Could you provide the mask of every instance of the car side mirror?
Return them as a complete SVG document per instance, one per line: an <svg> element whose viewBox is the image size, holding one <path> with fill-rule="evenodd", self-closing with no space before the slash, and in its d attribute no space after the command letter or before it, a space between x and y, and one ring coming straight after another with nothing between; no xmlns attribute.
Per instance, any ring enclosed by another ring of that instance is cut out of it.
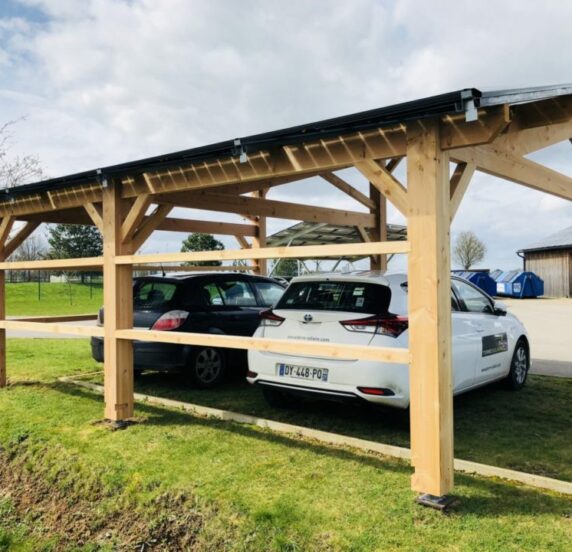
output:
<svg viewBox="0 0 572 552"><path fill-rule="evenodd" d="M498 316L506 316L508 309L507 305L503 302L499 301L495 301L494 304L494 313Z"/></svg>

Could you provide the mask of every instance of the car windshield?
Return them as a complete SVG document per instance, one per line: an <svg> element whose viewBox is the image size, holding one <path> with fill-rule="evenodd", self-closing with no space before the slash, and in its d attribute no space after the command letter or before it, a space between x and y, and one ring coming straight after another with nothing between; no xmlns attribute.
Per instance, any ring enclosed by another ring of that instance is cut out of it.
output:
<svg viewBox="0 0 572 552"><path fill-rule="evenodd" d="M307 281L292 283L277 304L276 309L301 309L327 311L340 311L375 314L387 312L391 298L391 292L389 287L383 285L348 281Z"/></svg>
<svg viewBox="0 0 572 552"><path fill-rule="evenodd" d="M158 308L163 306L172 299L177 288L177 284L170 282L166 282L151 280L137 282L134 288L134 308L142 310L153 309Z"/></svg>

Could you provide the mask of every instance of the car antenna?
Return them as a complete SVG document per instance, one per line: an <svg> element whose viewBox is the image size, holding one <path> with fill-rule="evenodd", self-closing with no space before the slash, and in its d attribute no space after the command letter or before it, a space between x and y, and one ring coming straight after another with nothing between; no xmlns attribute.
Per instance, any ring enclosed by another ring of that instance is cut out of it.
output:
<svg viewBox="0 0 572 552"><path fill-rule="evenodd" d="M166 273L163 267L163 265L164 264L160 263L161 273L162 271L162 277L166 277Z"/></svg>

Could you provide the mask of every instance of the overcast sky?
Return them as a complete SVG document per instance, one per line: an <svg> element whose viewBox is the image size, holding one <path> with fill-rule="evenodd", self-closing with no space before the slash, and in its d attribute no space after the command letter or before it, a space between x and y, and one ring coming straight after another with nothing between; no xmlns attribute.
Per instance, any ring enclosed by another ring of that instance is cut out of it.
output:
<svg viewBox="0 0 572 552"><path fill-rule="evenodd" d="M263 0L0 0L0 123L26 116L14 129L13 155L25 153L38 155L48 176L56 176L386 105L463 88L498 89L572 82L571 45L572 2L526 0L489 2L405 0L290 0L286 2ZM482 266L508 268L521 266L515 250L572 224L572 203L479 174L473 180L452 227L452 239L462 230L474 230L486 243L489 252ZM269 197L349 209L348 198L325 183L315 180L271 190ZM566 144L535 154L533 158L572 176L572 146ZM178 250L182 236L160 232L142 249L147 252ZM365 192L366 188L363 178L347 170L345 177ZM291 223L271 219L270 233ZM404 222L394 209L390 209L390 222ZM196 212L192 216L208 218L207 212ZM232 238L226 238L227 247L236 247Z"/></svg>

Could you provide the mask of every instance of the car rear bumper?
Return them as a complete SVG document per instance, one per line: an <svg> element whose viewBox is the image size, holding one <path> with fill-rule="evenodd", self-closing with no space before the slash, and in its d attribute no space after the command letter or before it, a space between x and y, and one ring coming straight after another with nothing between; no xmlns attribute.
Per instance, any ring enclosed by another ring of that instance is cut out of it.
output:
<svg viewBox="0 0 572 552"><path fill-rule="evenodd" d="M191 350L191 346L151 342L133 341L134 357L134 365L136 369L151 369L159 371L164 371L179 370L188 365L190 358ZM91 345L92 357L99 362L103 362L104 354L103 338L91 337Z"/></svg>
<svg viewBox="0 0 572 552"><path fill-rule="evenodd" d="M407 408L409 404L409 371L407 365L395 364L361 360L348 360L301 357L250 350L248 354L249 370L248 383L280 389L295 395L303 395L307 397L330 399L340 401L352 401L359 400L399 408ZM309 380L278 375L276 366L281 363L329 369L329 379L326 383L318 380ZM391 390L392 395L377 395L362 392L359 388L369 388Z"/></svg>

